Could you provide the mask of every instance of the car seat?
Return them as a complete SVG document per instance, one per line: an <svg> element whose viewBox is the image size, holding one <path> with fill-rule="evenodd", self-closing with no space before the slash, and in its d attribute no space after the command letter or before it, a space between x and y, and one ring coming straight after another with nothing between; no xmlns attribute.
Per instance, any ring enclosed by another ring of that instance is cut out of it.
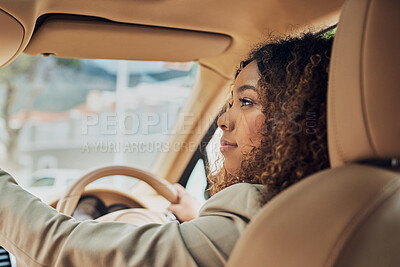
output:
<svg viewBox="0 0 400 267"><path fill-rule="evenodd" d="M227 266L243 267L270 266L274 267L287 266L342 266L362 267L377 266L400 266L400 170L399 166L400 152L400 68L400 0L350 0L345 3L339 22L334 44L330 71L328 91L328 145L331 165L330 169L312 175L281 193L264 206L260 212L250 223L231 254Z"/></svg>

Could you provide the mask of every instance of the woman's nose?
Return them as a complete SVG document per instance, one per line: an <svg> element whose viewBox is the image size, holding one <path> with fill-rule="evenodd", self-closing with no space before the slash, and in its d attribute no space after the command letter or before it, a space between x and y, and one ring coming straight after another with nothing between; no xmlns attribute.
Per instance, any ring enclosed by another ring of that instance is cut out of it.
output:
<svg viewBox="0 0 400 267"><path fill-rule="evenodd" d="M232 131L234 126L234 123L231 117L230 110L229 110L225 112L224 112L218 119L217 123L219 128L224 131Z"/></svg>

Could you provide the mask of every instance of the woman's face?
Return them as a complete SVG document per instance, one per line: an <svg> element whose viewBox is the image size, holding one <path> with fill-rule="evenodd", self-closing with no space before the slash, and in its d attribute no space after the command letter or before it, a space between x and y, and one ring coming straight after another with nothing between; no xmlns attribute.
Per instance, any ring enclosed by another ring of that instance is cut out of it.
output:
<svg viewBox="0 0 400 267"><path fill-rule="evenodd" d="M233 175L240 169L244 154L249 153L254 146L259 146L261 139L265 121L265 117L262 111L262 106L259 102L257 84L260 76L256 62L254 60L240 72L235 81L232 93L232 100L230 109L219 117L218 122L218 126L222 129L223 133L221 140L221 151L225 158L225 167L228 172Z"/></svg>

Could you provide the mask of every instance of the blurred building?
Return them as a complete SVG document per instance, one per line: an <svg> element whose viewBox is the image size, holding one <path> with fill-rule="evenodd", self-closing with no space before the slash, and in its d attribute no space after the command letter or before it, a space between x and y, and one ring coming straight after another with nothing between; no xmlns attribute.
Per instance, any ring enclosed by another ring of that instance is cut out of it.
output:
<svg viewBox="0 0 400 267"><path fill-rule="evenodd" d="M86 170L105 164L111 164L116 161L116 155L122 155L124 163L143 169L149 169L154 161L158 153L166 149L165 144L172 130L180 109L190 92L190 88L165 85L144 84L125 91L123 97L123 114L116 114L116 91L91 91L87 96L86 102L64 112L31 111L29 121L25 123L24 127L20 134L18 151L21 165L25 169L25 173L32 173L37 170L45 168L80 169ZM16 123L23 118L22 111L12 116Z"/></svg>

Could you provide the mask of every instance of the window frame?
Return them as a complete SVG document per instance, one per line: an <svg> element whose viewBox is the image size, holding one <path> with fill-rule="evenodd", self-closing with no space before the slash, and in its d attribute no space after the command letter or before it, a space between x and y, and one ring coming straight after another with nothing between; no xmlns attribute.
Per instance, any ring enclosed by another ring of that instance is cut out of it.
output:
<svg viewBox="0 0 400 267"><path fill-rule="evenodd" d="M187 185L189 178L199 159L202 159L204 163L205 173L206 171L206 178L209 174L209 167L208 169L209 162L207 154L206 147L212 138L214 134L218 127L217 122L219 116L217 116L203 137L200 143L197 147L185 169L180 178L178 182L180 184L184 187ZM206 186L207 190L209 186L208 179L207 181L207 188Z"/></svg>

